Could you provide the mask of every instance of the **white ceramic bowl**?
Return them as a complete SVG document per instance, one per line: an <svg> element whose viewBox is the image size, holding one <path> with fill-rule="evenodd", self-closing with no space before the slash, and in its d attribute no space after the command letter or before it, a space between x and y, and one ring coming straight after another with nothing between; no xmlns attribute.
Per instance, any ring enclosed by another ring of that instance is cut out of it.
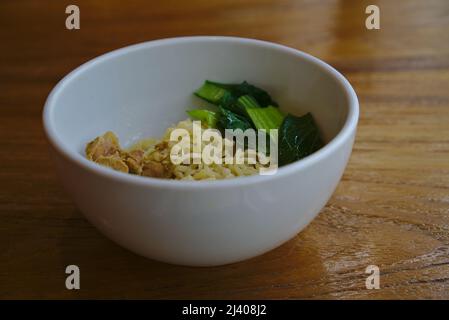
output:
<svg viewBox="0 0 449 320"><path fill-rule="evenodd" d="M293 237L315 217L327 202L339 182L351 152L358 119L358 103L356 95L348 81L334 69L320 60L297 50L272 43L249 39L225 37L186 37L153 41L131 46L111 52L89 61L66 76L52 91L46 102L43 118L45 130L55 156L58 171L70 196L89 221L108 237L120 245L141 255L161 261L183 265L206 266L226 264L250 258L271 250ZM313 114L327 143L323 148L308 157L279 169L275 175L265 176L260 175L219 181L175 181L136 176L117 172L88 161L84 156L84 147L87 142L108 130L114 131L125 146L138 138L161 135L168 126L186 118L186 109L203 104L191 94L206 79L231 83L245 80L268 90L284 110L300 116L308 110Z"/></svg>

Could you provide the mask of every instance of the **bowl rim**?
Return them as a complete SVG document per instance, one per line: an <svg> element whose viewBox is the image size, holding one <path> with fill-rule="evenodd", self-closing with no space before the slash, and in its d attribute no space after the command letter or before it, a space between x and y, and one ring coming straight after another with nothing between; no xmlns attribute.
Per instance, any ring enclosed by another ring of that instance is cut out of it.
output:
<svg viewBox="0 0 449 320"><path fill-rule="evenodd" d="M278 179L304 169L329 156L346 142L356 130L359 114L359 105L357 95L349 82L341 73L325 62L311 55L296 49L279 44L261 40L248 38L223 36L188 36L186 37L175 37L148 41L127 46L106 53L96 57L84 63L63 77L52 90L46 100L43 110L42 118L45 135L53 148L69 161L94 174L120 182L159 188L180 189L204 189L242 186L272 180ZM65 146L64 142L59 138L52 121L52 113L55 107L55 101L70 81L94 65L115 57L122 56L134 51L170 44L178 44L192 41L209 42L224 42L246 44L262 48L269 48L297 56L308 62L316 65L327 74L334 78L344 93L348 102L348 111L344 125L337 134L325 145L319 150L304 158L287 165L278 168L276 173L272 175L257 175L219 180L211 180L201 181L164 179L140 176L119 172L92 162L78 153Z"/></svg>

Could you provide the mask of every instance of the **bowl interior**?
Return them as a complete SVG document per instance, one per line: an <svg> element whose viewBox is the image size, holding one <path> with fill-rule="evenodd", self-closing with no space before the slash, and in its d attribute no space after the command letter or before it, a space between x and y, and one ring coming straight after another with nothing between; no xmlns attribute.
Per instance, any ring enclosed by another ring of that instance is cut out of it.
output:
<svg viewBox="0 0 449 320"><path fill-rule="evenodd" d="M186 110L209 105L192 95L193 91L201 85L205 79L221 82L240 82L244 80L266 89L279 104L282 110L297 115L310 111L320 127L323 137L327 142L337 135L344 125L348 112L348 99L342 85L323 63L307 55L301 54L294 50L261 42L228 39L224 38L191 38L178 40L151 42L115 51L92 61L78 69L62 82L50 108L50 123L59 139L67 148L77 153L84 154L84 147L87 142L108 130L115 132L125 146L140 138L147 137L159 137L167 127L187 118Z"/></svg>

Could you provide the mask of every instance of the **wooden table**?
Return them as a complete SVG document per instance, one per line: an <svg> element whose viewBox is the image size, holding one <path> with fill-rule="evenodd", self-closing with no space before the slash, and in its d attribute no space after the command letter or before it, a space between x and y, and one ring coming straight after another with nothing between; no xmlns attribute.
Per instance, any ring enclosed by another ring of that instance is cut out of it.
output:
<svg viewBox="0 0 449 320"><path fill-rule="evenodd" d="M448 0L356 1L300 1L290 0L236 1L101 1L74 1L81 9L81 30L65 29L65 1L22 1L6 0L0 2L0 142L0 298L328 298L333 299L386 298L449 298L449 4ZM352 157L342 180L331 200L309 227L294 239L275 250L246 262L215 268L190 268L162 264L135 255L119 247L97 232L83 217L62 189L50 160L41 122L41 112L46 96L59 79L78 65L102 53L137 42L166 37L206 34L242 36L272 41L303 50L328 62L342 72L354 86L361 103L360 123ZM81 290L68 291L65 287L65 266L75 264L81 268ZM365 29L365 7L370 4L379 5L381 12L381 30ZM372 263L380 268L380 290L367 290L365 268Z"/></svg>

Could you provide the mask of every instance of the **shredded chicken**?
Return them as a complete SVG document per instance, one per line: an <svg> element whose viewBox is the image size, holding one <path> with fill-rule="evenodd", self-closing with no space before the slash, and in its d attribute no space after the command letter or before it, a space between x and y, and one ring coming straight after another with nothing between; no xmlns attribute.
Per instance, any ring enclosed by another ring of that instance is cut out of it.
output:
<svg viewBox="0 0 449 320"><path fill-rule="evenodd" d="M129 169L129 172L140 175L142 172L143 163L144 151L142 150L134 150L128 153L127 153L125 161Z"/></svg>
<svg viewBox="0 0 449 320"><path fill-rule="evenodd" d="M132 151L126 151L121 148L117 137L113 132L109 131L103 135L96 138L87 144L85 152L88 159L104 166L109 167L115 170L127 173L131 173L149 177L168 178L172 175L169 166L165 166L158 162L151 160L145 160L145 150L133 148ZM157 150L161 150L166 149L169 145L161 143L154 148Z"/></svg>
<svg viewBox="0 0 449 320"><path fill-rule="evenodd" d="M168 177L168 172L164 166L163 164L151 160L146 162L145 162L142 169L142 175L145 176L149 177L166 178Z"/></svg>
<svg viewBox="0 0 449 320"><path fill-rule="evenodd" d="M120 154L120 150L119 141L116 135L113 132L109 131L103 135L95 139L87 144L86 149L86 155L89 160L96 161L101 156L105 157L109 156L118 155Z"/></svg>
<svg viewBox="0 0 449 320"><path fill-rule="evenodd" d="M96 160L95 162L102 165L109 167L115 170L127 173L129 172L129 169L125 162L117 155L114 155L110 156L99 156Z"/></svg>

